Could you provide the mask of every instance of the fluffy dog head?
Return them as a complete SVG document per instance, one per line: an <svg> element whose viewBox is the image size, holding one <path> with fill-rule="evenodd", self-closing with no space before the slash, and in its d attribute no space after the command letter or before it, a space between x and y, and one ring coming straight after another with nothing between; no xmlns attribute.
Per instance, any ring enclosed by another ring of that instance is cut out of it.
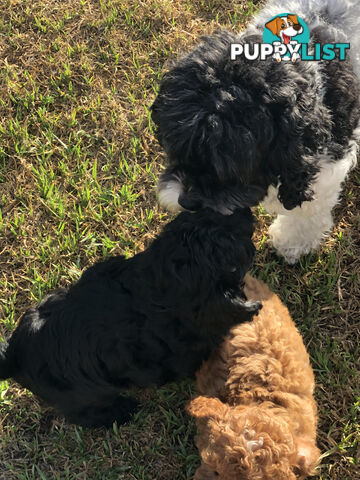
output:
<svg viewBox="0 0 360 480"><path fill-rule="evenodd" d="M195 476L196 480L302 480L313 473L318 462L320 453L315 444L311 439L296 436L295 430L289 421L284 409L271 407L267 408L255 406L239 406L231 407L226 405L216 398L198 397L188 405L188 412L195 416L201 427L201 434L197 438L197 443L202 459L202 464Z"/></svg>
<svg viewBox="0 0 360 480"><path fill-rule="evenodd" d="M164 207L174 211L181 207L192 210L207 206L226 214L238 207L257 205L264 197L270 184L276 185L280 182L279 196L285 208L291 209L313 197L309 186L318 168L306 160L312 149L316 150L329 135L331 120L326 118L316 105L318 101L311 78L313 65L304 66L302 61L292 69L271 59L250 61L241 56L236 60L230 60L231 43L262 43L262 37L255 35L238 36L223 31L203 39L199 46L179 61L163 78L158 95L152 107L152 117L156 125L158 139L167 152L169 165L159 182L159 200Z"/></svg>
<svg viewBox="0 0 360 480"><path fill-rule="evenodd" d="M253 219L250 209L237 209L232 215L224 216L210 209L203 209L194 213L183 212L172 221L166 225L163 231L144 254L149 256L152 262L156 261L156 272L159 272L159 277L153 280L162 288L169 290L172 282L179 297L179 286L193 293L187 298L196 297L201 300L205 295L209 297L212 305L212 299L218 298L222 293L234 291L235 296L239 291L245 274L251 266L255 251L251 238L253 231Z"/></svg>

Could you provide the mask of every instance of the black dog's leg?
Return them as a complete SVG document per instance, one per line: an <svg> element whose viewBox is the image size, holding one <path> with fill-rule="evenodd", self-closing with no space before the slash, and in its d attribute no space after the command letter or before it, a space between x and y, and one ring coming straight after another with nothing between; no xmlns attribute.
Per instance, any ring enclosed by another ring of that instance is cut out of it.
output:
<svg viewBox="0 0 360 480"><path fill-rule="evenodd" d="M132 416L139 406L139 402L134 397L126 397L118 396L112 404L97 406L88 406L75 412L68 413L66 417L70 422L85 427L99 427L103 426L109 428L116 421L119 425L124 423L131 419Z"/></svg>

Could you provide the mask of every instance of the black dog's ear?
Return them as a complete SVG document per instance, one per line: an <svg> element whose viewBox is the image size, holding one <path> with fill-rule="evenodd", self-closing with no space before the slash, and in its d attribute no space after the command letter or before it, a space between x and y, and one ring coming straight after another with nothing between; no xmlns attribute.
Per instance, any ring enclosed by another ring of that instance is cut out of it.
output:
<svg viewBox="0 0 360 480"><path fill-rule="evenodd" d="M274 65L275 76L282 77L282 82L271 84L271 104L269 108L273 116L276 133L272 145L268 152L268 159L269 171L276 177L271 179L271 183L275 185L280 180L278 197L286 209L290 210L300 205L305 201L311 201L313 197L312 185L320 170L314 152L318 151L320 146L327 145L332 141L333 123L331 116L318 95L314 95L314 87L300 79L282 65Z"/></svg>
<svg viewBox="0 0 360 480"><path fill-rule="evenodd" d="M297 132L304 130L303 120L299 115L291 114L292 121L291 125L287 125L284 121L279 123L275 148L270 152L269 161L271 165L271 169L275 174L276 180L272 183L280 182L278 197L285 209L290 210L300 205L305 201L311 201L313 198L313 192L311 186L319 170L317 163L312 159L308 159L304 152L303 143L299 140ZM324 139L319 133L318 140L319 144L323 143Z"/></svg>
<svg viewBox="0 0 360 480"><path fill-rule="evenodd" d="M313 198L313 192L310 186L319 170L316 165L307 163L301 159L298 162L288 161L288 165L284 167L280 177L281 184L279 188L278 197L286 210L291 210L300 205L305 201L311 201Z"/></svg>

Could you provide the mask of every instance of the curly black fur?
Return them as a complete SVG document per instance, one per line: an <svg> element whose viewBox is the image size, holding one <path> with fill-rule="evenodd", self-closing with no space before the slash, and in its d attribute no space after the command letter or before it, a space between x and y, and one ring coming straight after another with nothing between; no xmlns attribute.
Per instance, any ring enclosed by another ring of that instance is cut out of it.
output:
<svg viewBox="0 0 360 480"><path fill-rule="evenodd" d="M233 62L230 58L230 43L262 43L262 36L251 34L239 36L224 30L203 38L199 46L177 62L163 78L158 95L152 107L152 118L156 125L157 135L168 156L169 167L160 181L160 187L172 178L180 179L183 187L178 201L184 208L193 209L209 206L225 213L239 206L255 206L263 199L270 185L280 185L278 196L285 208L290 210L312 198L311 185L320 168L315 156L326 150L335 160L345 153L346 145L359 119L359 85L349 61L313 62L300 61L295 64L279 63L270 58L265 61L250 61L241 56ZM317 29L316 35L321 39L321 29ZM318 81L318 76L323 76L323 82ZM323 87L327 91L323 98Z"/></svg>
<svg viewBox="0 0 360 480"><path fill-rule="evenodd" d="M192 214L185 211L169 224L147 250L127 260L123 257L116 257L96 264L85 271L79 281L67 289L60 290L50 295L37 307L26 312L9 341L0 348L0 378L11 377L53 406L71 422L85 426L111 425L116 419L120 424L129 419L137 404L132 397L119 396L122 388L134 385L145 387L152 384L159 385L191 375L220 343L230 328L237 323L250 320L260 307L259 303L246 302L242 293L241 283L252 262L254 251L252 241L253 223L250 209L239 210L227 217L208 209Z"/></svg>

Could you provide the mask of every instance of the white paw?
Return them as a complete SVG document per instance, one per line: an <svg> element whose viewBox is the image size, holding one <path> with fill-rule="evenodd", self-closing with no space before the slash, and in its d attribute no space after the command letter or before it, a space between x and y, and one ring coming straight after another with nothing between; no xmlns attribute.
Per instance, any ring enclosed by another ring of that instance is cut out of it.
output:
<svg viewBox="0 0 360 480"><path fill-rule="evenodd" d="M298 262L299 258L303 255L309 253L311 249L307 250L302 250L304 249L293 247L295 248L284 248L280 246L275 245L272 241L274 247L276 251L279 256L283 257L288 264L293 265Z"/></svg>
<svg viewBox="0 0 360 480"><path fill-rule="evenodd" d="M316 232L315 236L313 231L306 231L305 225L300 225L295 220L294 225L290 223L288 218L284 216L278 216L269 229L269 235L271 244L273 245L279 255L283 257L288 264L295 264L302 255L306 255L319 246L323 237L322 232Z"/></svg>

